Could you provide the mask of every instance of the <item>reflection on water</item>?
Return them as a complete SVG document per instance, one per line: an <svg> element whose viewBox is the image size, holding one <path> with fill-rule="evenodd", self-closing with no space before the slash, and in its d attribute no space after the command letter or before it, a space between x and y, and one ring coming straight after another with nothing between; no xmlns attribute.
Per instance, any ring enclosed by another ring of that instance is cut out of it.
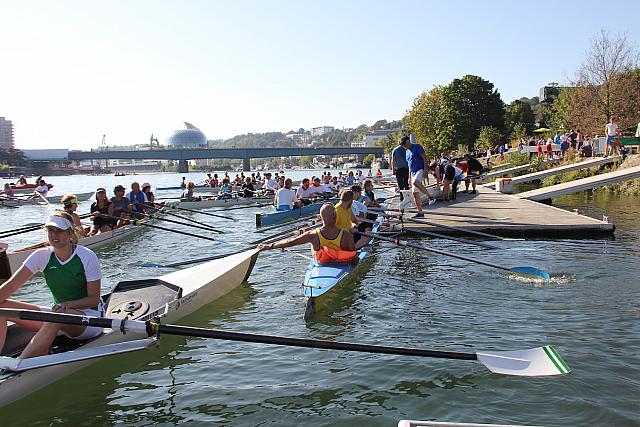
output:
<svg viewBox="0 0 640 427"><path fill-rule="evenodd" d="M248 332L461 351L506 350L553 344L574 371L569 376L544 378L505 377L492 374L477 362L352 353L165 336L159 349L109 358L0 411L3 425L203 425L290 425L389 426L402 419L556 425L639 425L638 407L640 362L636 356L640 338L638 300L640 209L639 199L599 192L560 197L553 205L599 218L606 214L617 227L615 239L499 241L500 250L488 251L449 241L424 240L425 244L447 251L463 251L476 258L511 265L530 265L552 272L550 283L523 283L510 274L464 261L379 243L370 257L333 297L329 309L307 324L303 321L304 301L300 287L307 263L285 252L273 251L262 253L249 283L191 316L180 323ZM147 230L99 252L105 272L105 290L119 280L166 273L171 269L137 269L139 262L171 262L234 250L236 246L160 234ZM230 212L234 222L194 215L197 220L228 229L225 241L254 241L253 209ZM41 280L23 289L21 296L35 300L48 298ZM18 225L22 218L9 218Z"/></svg>

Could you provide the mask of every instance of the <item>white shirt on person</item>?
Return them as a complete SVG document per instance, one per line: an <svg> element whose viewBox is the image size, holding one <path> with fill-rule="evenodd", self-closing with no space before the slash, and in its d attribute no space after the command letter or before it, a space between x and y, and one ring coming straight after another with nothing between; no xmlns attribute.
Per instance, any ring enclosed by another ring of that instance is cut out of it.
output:
<svg viewBox="0 0 640 427"><path fill-rule="evenodd" d="M366 216L367 210L368 210L366 205L365 204L355 200L353 200L352 205L352 211L355 217L362 218Z"/></svg>
<svg viewBox="0 0 640 427"><path fill-rule="evenodd" d="M86 280L90 282L102 279L100 263L94 252L84 246L76 245L74 251L70 257L64 261L58 260L60 264L64 265L73 259L76 254L79 257L82 263ZM53 247L49 246L37 250L30 254L28 258L22 263L31 273L43 272L49 262L54 251Z"/></svg>
<svg viewBox="0 0 640 427"><path fill-rule="evenodd" d="M297 197L301 199L308 199L312 197L315 193L311 186L307 187L306 190L303 186L299 186L297 190Z"/></svg>
<svg viewBox="0 0 640 427"><path fill-rule="evenodd" d="M275 199L275 206L281 206L286 205L293 209L294 202L297 200L296 193L292 189L286 188L281 188L276 192Z"/></svg>
<svg viewBox="0 0 640 427"><path fill-rule="evenodd" d="M49 189L49 187L45 184L46 185L41 185L35 188L35 192L45 195L48 193Z"/></svg>
<svg viewBox="0 0 640 427"><path fill-rule="evenodd" d="M280 187L279 186L276 180L272 178L271 178L266 181L265 186L266 189L275 190L276 190Z"/></svg>
<svg viewBox="0 0 640 427"><path fill-rule="evenodd" d="M616 136L618 133L618 125L615 123L608 123L606 126L606 132L607 136Z"/></svg>

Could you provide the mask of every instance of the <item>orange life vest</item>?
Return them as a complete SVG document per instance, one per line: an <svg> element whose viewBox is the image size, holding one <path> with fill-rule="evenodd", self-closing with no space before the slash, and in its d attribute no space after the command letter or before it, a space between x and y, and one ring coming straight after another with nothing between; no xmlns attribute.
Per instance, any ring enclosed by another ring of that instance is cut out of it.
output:
<svg viewBox="0 0 640 427"><path fill-rule="evenodd" d="M333 239L328 239L323 236L318 228L316 232L320 242L320 249L314 252L314 257L320 264L324 264L334 262L350 262L354 260L357 255L356 251L348 251L342 250L340 244L344 230L341 229L337 236Z"/></svg>

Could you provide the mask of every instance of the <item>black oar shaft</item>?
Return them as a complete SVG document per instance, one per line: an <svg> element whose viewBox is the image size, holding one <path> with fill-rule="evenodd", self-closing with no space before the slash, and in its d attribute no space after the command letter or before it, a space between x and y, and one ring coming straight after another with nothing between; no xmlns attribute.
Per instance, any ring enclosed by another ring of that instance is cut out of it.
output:
<svg viewBox="0 0 640 427"><path fill-rule="evenodd" d="M385 241L391 242L396 244L400 246L404 246L439 254L467 261L476 263L495 268L507 271L511 271L511 269L503 266L491 263L473 258L464 256L449 252L444 251L415 244L408 242L382 236L378 234L363 232L357 232L364 236L375 238Z"/></svg>
<svg viewBox="0 0 640 427"><path fill-rule="evenodd" d="M483 247L489 249L500 249L499 247L488 244L482 242L478 242L472 241L465 239L452 236L449 236L437 233L422 230L412 229L404 229L404 233L412 233L424 235L432 237L437 238L445 239L462 243Z"/></svg>
<svg viewBox="0 0 640 427"><path fill-rule="evenodd" d="M160 226L151 224L147 222L136 220L130 220L132 224L137 225L142 225L147 227L184 235L211 241L218 241L215 239L183 231L180 231ZM123 218L102 214L100 216L104 217L119 220Z"/></svg>
<svg viewBox="0 0 640 427"><path fill-rule="evenodd" d="M435 227L466 233L488 238L499 240L503 239L502 237L482 232L456 227L431 222L426 220L420 219L409 218L405 218L402 220L413 223L429 225ZM400 217L401 215L386 214L392 217Z"/></svg>
<svg viewBox="0 0 640 427"><path fill-rule="evenodd" d="M168 205L164 205L165 208L174 209L180 210L193 213L204 215L220 218L230 220L235 220L232 218L227 216L219 215L207 212L205 212L198 210L192 209L176 206Z"/></svg>
<svg viewBox="0 0 640 427"><path fill-rule="evenodd" d="M147 334L152 335L156 333L183 336L194 337L287 346L383 354L466 360L477 360L477 355L473 353L468 353L390 346L331 341L237 332L173 325L159 325L145 321ZM115 325L113 319L81 316L77 315L13 309L0 309L3 317L18 318L24 320L33 320L56 323L91 326L106 328L111 328ZM127 322L122 326L127 330ZM141 325L143 322L135 322Z"/></svg>
<svg viewBox="0 0 640 427"><path fill-rule="evenodd" d="M171 325L160 325L157 330L162 334L166 334L246 342L298 347L324 349L371 353L425 357L468 360L477 360L476 354L468 353L433 350L414 348L377 345L298 338L227 331Z"/></svg>

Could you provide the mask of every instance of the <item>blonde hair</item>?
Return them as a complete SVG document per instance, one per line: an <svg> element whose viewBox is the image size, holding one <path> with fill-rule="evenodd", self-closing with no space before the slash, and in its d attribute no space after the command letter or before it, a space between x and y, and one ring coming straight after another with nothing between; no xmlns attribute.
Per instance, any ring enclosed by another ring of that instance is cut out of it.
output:
<svg viewBox="0 0 640 427"><path fill-rule="evenodd" d="M74 194L67 194L63 196L60 201L63 205L63 206L67 207L74 203L78 204L77 203L77 196Z"/></svg>
<svg viewBox="0 0 640 427"><path fill-rule="evenodd" d="M75 228L73 218L70 214L64 211L57 210L52 213L52 216L57 216L62 218L70 222L71 227L66 230L69 234L70 240L74 245L78 243L79 237Z"/></svg>

